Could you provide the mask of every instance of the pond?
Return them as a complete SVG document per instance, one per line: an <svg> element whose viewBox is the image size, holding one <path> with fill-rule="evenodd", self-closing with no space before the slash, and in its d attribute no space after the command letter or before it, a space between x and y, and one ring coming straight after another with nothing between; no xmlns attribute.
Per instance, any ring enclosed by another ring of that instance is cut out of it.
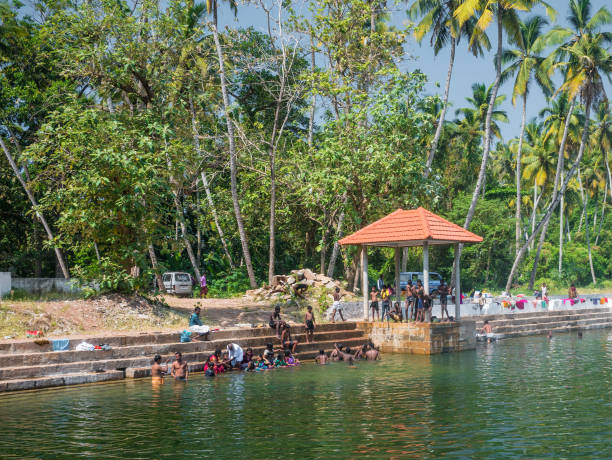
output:
<svg viewBox="0 0 612 460"><path fill-rule="evenodd" d="M475 351L429 357L385 354L379 363L359 363L353 368L339 362L327 366L303 365L298 368L243 374L230 374L211 379L195 374L187 384L168 380L161 386L152 386L150 379L0 396L0 458L47 457L151 458L196 456L224 458L413 458L527 458L612 457L612 331L585 332L582 340L575 334L558 334L550 340L545 337L530 337L480 345Z"/></svg>

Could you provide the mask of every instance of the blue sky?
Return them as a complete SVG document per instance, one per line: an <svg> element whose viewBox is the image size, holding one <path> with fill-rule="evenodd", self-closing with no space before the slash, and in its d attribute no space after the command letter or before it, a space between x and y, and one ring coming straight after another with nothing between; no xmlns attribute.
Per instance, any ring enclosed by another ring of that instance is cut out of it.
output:
<svg viewBox="0 0 612 460"><path fill-rule="evenodd" d="M475 58L466 50L466 42L462 42L457 50L449 99L451 106L447 117L454 118L455 109L465 105L465 97L472 95L471 86L475 81L491 85L495 77L494 62L494 48L489 52L482 58ZM446 78L449 55L448 49L443 49L436 57L426 38L420 46L414 39L410 39L407 45L407 54L413 57L403 62L403 69L408 71L419 69L428 76L427 92L431 94L441 94ZM258 30L265 31L265 16L261 10L252 5L241 5L236 19L226 6L222 6L220 13L220 26L241 27L252 26ZM500 90L500 94L506 94L507 98L502 107L508 114L510 120L508 124L501 124L503 136L506 140L519 135L521 111L518 101L515 108L511 103L511 82L507 82ZM527 108L528 119L535 117L546 104L545 96L534 86L529 97ZM558 14L554 25L567 26L568 2L564 0L549 0L549 4L557 10ZM407 23L406 10L410 3L402 3L393 7L392 23L398 26ZM593 13L606 4L610 7L610 0L592 0ZM611 85L606 80L606 93L612 98ZM544 15L544 8L536 8L533 13ZM302 14L307 14L306 8L295 7ZM495 33L490 40L495 41ZM497 43L491 43L495 47ZM293 4L299 5L298 1Z"/></svg>

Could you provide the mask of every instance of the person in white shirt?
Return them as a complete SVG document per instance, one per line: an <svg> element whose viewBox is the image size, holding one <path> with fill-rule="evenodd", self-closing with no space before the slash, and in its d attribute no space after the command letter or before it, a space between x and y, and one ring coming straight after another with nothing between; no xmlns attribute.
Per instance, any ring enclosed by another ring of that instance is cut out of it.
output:
<svg viewBox="0 0 612 460"><path fill-rule="evenodd" d="M243 358L243 349L238 345L234 343L227 344L228 356L228 364L233 368L240 368Z"/></svg>

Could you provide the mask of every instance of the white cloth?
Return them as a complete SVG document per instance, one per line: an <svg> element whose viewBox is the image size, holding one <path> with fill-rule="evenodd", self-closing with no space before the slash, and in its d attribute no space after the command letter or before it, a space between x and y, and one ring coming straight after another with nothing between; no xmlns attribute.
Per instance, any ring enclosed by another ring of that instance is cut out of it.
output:
<svg viewBox="0 0 612 460"><path fill-rule="evenodd" d="M232 350L228 344L228 357L231 362L234 358L238 362L242 362L243 358L243 350L239 345L235 344L229 344L234 346Z"/></svg>
<svg viewBox="0 0 612 460"><path fill-rule="evenodd" d="M209 326L204 325L198 326L200 325L194 325L189 327L189 330L192 332L203 334L205 334L209 332L210 330Z"/></svg>
<svg viewBox="0 0 612 460"><path fill-rule="evenodd" d="M93 351L95 348L96 347L92 344L86 342L82 342L76 346L75 350L78 351Z"/></svg>
<svg viewBox="0 0 612 460"><path fill-rule="evenodd" d="M342 305L340 301L334 301L332 305L332 308L337 311L343 310L342 309Z"/></svg>

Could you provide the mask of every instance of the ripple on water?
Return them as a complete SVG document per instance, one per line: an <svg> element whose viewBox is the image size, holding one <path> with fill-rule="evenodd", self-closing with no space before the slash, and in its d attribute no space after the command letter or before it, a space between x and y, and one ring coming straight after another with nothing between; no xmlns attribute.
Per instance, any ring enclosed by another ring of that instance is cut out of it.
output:
<svg viewBox="0 0 612 460"><path fill-rule="evenodd" d="M479 346L477 351L428 357L385 354L383 362L358 364L354 369L340 363L320 367L306 364L300 368L245 374L223 375L213 380L196 374L187 384L169 381L159 387L143 380L0 397L0 451L3 457L83 457L132 458L210 456L222 458L343 458L361 456L376 458L402 457L507 458L612 457L611 387L612 335L603 331L585 333L583 340L572 334L515 339Z"/></svg>

